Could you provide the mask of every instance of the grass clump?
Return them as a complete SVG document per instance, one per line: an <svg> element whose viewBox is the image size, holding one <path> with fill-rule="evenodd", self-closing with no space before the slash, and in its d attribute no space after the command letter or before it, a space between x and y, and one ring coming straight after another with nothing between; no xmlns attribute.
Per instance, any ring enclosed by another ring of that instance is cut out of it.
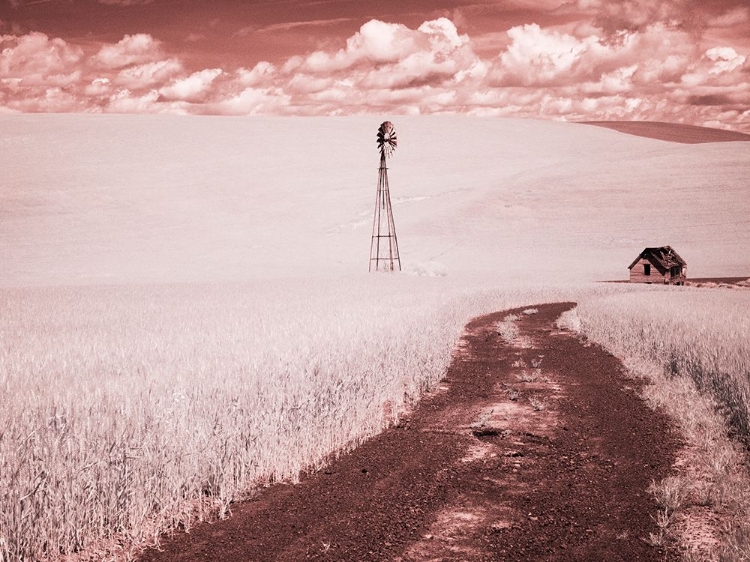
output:
<svg viewBox="0 0 750 562"><path fill-rule="evenodd" d="M520 319L519 315L511 314L504 317L503 320L497 323L496 328L497 332L504 341L508 344L512 344L515 339L519 336L520 332L516 322Z"/></svg>

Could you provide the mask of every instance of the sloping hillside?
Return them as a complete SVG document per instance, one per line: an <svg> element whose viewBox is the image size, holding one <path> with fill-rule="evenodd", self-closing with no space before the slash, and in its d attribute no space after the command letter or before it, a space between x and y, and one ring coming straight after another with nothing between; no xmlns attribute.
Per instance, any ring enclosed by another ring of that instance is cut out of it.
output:
<svg viewBox="0 0 750 562"><path fill-rule="evenodd" d="M673 123L642 121L592 121L583 123L607 128L628 134L672 142L691 144L722 142L750 141L750 135L738 132L699 126Z"/></svg>
<svg viewBox="0 0 750 562"><path fill-rule="evenodd" d="M382 118L247 118L87 115L0 115L0 262L3 285L235 280L307 276L340 276L366 271L378 162L374 135ZM626 267L644 246L671 244L686 258L691 275L746 275L748 270L750 210L750 152L744 143L685 145L629 136L601 128L554 122L456 117L393 117L401 144L389 164L390 185L405 270L497 279L573 280L626 278Z"/></svg>

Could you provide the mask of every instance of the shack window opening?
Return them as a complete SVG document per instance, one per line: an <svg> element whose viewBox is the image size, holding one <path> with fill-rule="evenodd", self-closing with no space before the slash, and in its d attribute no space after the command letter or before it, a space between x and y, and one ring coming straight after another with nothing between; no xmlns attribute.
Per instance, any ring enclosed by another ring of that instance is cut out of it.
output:
<svg viewBox="0 0 750 562"><path fill-rule="evenodd" d="M651 265L649 264L644 264L644 275L646 276L650 276L651 274Z"/></svg>

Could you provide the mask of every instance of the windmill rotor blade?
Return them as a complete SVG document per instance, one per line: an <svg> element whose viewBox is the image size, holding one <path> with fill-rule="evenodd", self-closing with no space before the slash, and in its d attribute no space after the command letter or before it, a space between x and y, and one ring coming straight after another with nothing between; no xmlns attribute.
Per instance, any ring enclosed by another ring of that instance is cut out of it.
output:
<svg viewBox="0 0 750 562"><path fill-rule="evenodd" d="M391 156L393 153L397 145L397 138L394 126L390 121L384 121L378 129L377 140L378 147L385 156Z"/></svg>

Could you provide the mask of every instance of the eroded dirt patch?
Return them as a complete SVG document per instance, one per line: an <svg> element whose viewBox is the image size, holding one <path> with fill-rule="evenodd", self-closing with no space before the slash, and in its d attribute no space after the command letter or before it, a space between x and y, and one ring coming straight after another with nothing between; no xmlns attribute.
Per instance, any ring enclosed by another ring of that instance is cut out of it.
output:
<svg viewBox="0 0 750 562"><path fill-rule="evenodd" d="M669 473L678 445L666 418L648 409L624 374L620 362L597 346L583 343L571 334L554 330L553 322L571 303L537 306L538 312L506 311L477 319L469 324L459 352L455 356L440 391L426 397L407 420L340 458L324 471L305 476L299 485L273 485L253 501L233 506L231 519L194 528L189 535L178 534L163 545L163 550L145 552L141 560L299 561L304 560L372 561L617 560L671 560L671 554L646 542L657 529L652 516L658 508L645 489ZM496 325L511 314L517 315L518 334L508 341L499 334Z"/></svg>

